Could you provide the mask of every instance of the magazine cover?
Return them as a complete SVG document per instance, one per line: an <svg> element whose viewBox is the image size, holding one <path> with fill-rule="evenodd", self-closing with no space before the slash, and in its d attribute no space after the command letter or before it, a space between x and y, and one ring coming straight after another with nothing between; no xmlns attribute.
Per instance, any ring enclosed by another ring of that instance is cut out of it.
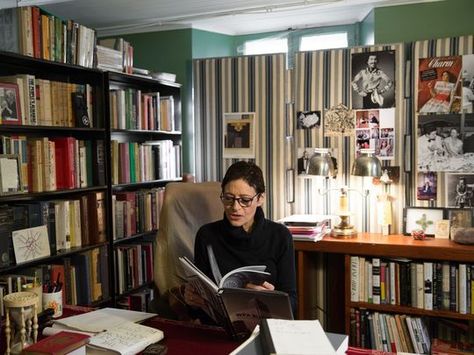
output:
<svg viewBox="0 0 474 355"><path fill-rule="evenodd" d="M434 113L459 113L461 108L461 80L462 56L446 56L442 57L423 58L419 60L418 100L418 112L421 114Z"/></svg>

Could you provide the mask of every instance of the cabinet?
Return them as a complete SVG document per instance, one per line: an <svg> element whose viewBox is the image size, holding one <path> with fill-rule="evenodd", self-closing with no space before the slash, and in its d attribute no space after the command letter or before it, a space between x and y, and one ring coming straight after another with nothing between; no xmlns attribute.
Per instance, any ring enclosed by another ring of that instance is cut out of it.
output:
<svg viewBox="0 0 474 355"><path fill-rule="evenodd" d="M108 238L111 230L105 222L109 207L106 200L108 190L107 181L107 164L104 154L108 140L104 117L105 106L103 73L97 70L53 62L2 52L0 56L0 82L8 82L18 88L15 99L22 114L15 123L3 118L0 128L2 154L16 154L19 158L18 174L11 175L11 171L2 170L2 175L20 179L23 191L5 191L0 197L0 246L2 258L0 269L0 293L19 290L23 284L36 277L46 283L59 280L62 285L64 301L70 304L95 305L110 301ZM16 239L17 253L13 251L12 231L20 230L45 225L44 231L34 235L23 234Z"/></svg>
<svg viewBox="0 0 474 355"><path fill-rule="evenodd" d="M115 271L111 277L114 288L114 302L125 307L140 308L139 304L148 304L148 300L153 297L151 289L153 284L153 256L154 242L159 225L159 216L163 194L163 188L168 181L181 181L181 151L180 84L114 72L105 72L105 88L107 104L108 169L111 173L108 177L108 204L112 207L108 216L108 225L112 226L111 249L113 253L112 263Z"/></svg>
<svg viewBox="0 0 474 355"><path fill-rule="evenodd" d="M346 239L338 239L326 236L322 241L315 243L295 242L298 264L298 289L300 305L298 315L304 318L308 313L307 302L304 298L309 284L305 283L304 267L309 264L314 252L321 252L327 254L328 266L327 272L330 279L330 296L328 310L328 317L337 320L329 323L333 330L343 331L349 335L351 330L351 310L361 309L376 312L452 320L457 321L474 321L474 314L463 314L458 311L440 310L432 310L396 304L377 304L351 299L351 257L361 257L371 260L375 258L390 260L399 260L404 257L412 262L444 263L451 265L457 265L461 264L470 265L474 264L474 245L461 245L448 240L430 238L422 241L414 240L410 237L401 235L383 236L379 234L358 234L356 238ZM339 306L344 303L344 308Z"/></svg>

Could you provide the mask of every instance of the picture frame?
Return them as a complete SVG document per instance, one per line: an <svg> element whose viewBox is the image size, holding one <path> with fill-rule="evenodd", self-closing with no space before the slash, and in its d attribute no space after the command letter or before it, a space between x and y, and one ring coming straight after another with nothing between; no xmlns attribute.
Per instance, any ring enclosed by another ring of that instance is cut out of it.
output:
<svg viewBox="0 0 474 355"><path fill-rule="evenodd" d="M0 120L1 124L21 125L21 120L22 116L21 110L19 89L17 84L11 83L6 83L0 82Z"/></svg>
<svg viewBox="0 0 474 355"><path fill-rule="evenodd" d="M23 187L21 169L21 162L19 154L0 154L0 195L14 194L23 192Z"/></svg>
<svg viewBox="0 0 474 355"><path fill-rule="evenodd" d="M469 228L473 226L474 216L474 208L445 208L445 219L449 219L450 223L450 228Z"/></svg>
<svg viewBox="0 0 474 355"><path fill-rule="evenodd" d="M450 235L450 220L448 219L442 219L444 220L440 220L436 221L435 226L435 239L449 239Z"/></svg>
<svg viewBox="0 0 474 355"><path fill-rule="evenodd" d="M445 211L444 213L444 208L428 207L404 207L404 226L403 231L405 235L410 235L413 230L418 230L423 229L426 236L434 236L436 231L436 222L444 219Z"/></svg>
<svg viewBox="0 0 474 355"><path fill-rule="evenodd" d="M15 256L16 264L20 264L41 258L51 256L48 233L46 224L41 226L23 229L12 232L12 239Z"/></svg>
<svg viewBox="0 0 474 355"><path fill-rule="evenodd" d="M458 173L445 173L445 206L455 208L470 207L474 207L474 174Z"/></svg>
<svg viewBox="0 0 474 355"><path fill-rule="evenodd" d="M223 158L232 158L255 159L256 113L254 112L234 112L230 113L224 113L223 120Z"/></svg>

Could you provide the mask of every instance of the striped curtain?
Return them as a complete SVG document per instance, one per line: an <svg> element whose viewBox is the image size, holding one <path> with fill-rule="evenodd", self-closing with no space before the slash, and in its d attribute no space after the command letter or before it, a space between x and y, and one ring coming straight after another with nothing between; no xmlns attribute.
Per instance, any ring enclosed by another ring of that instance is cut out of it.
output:
<svg viewBox="0 0 474 355"><path fill-rule="evenodd" d="M285 167L285 139L287 135L285 121L286 97L287 99L286 60L284 54L225 58L201 59L193 61L196 152L196 177L198 181L221 180L226 170L236 159L223 159L223 114L230 112L256 112L255 163L261 167L264 174L267 193L264 207L267 218L278 219L290 213L286 195Z"/></svg>

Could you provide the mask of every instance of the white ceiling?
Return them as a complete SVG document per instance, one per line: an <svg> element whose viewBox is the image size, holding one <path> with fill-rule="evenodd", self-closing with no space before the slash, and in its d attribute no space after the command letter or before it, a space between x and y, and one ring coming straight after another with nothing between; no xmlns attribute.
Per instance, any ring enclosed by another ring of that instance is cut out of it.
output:
<svg viewBox="0 0 474 355"><path fill-rule="evenodd" d="M98 30L99 36L173 29L178 28L194 28L231 35L236 35L283 30L290 28L296 29L334 25L348 24L363 20L374 6L388 6L419 2L428 2L437 0L274 0L15 0L21 4L37 4L54 14L66 19L71 19Z"/></svg>

